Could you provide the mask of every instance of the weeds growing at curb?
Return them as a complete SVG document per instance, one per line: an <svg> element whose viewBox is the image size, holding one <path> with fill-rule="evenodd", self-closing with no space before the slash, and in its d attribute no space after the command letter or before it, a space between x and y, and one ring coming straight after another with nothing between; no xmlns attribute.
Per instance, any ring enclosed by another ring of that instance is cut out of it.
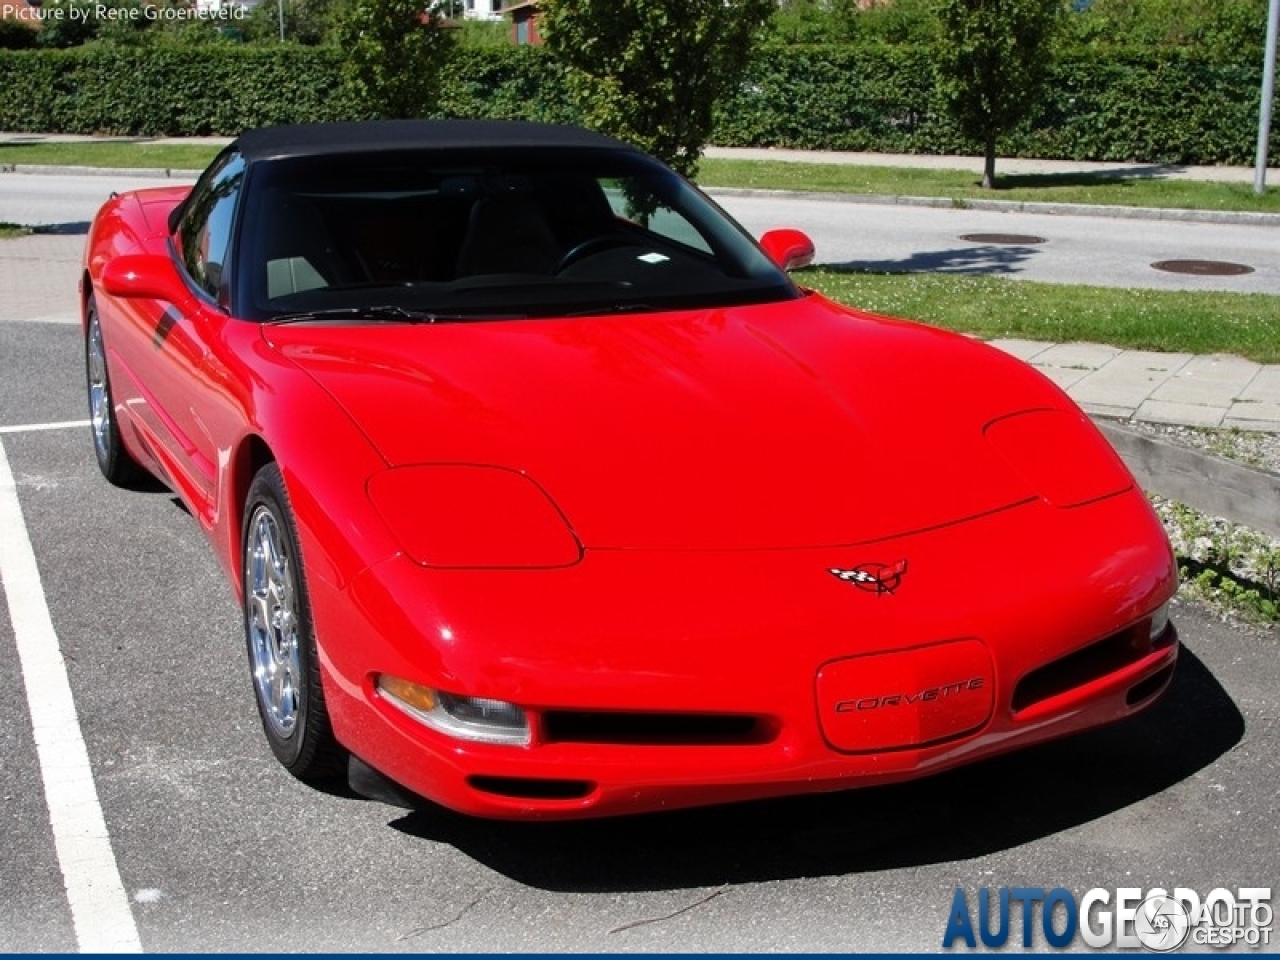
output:
<svg viewBox="0 0 1280 960"><path fill-rule="evenodd" d="M1169 536L1177 556L1183 592L1249 620L1260 622L1280 622L1280 540L1270 538L1254 530L1203 514L1183 504L1151 495L1151 501Z"/></svg>

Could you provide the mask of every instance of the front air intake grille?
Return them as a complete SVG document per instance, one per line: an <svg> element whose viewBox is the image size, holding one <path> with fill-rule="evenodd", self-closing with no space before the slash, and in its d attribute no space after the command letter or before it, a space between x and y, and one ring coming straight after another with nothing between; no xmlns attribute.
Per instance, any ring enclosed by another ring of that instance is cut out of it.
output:
<svg viewBox="0 0 1280 960"><path fill-rule="evenodd" d="M754 745L768 742L776 736L776 728L761 718L747 715L624 712L604 712L553 710L542 715L542 737L545 742L642 745L673 745L696 746Z"/></svg>
<svg viewBox="0 0 1280 960"><path fill-rule="evenodd" d="M1147 637L1148 621L1143 622L1105 638L1035 670L1026 675L1018 684L1013 694L1012 707L1015 713L1107 675L1141 659L1166 640L1163 636L1154 645Z"/></svg>
<svg viewBox="0 0 1280 960"><path fill-rule="evenodd" d="M584 798L594 791L595 785L588 781L503 777L475 775L468 778L468 782L475 790L507 798L530 800L575 800Z"/></svg>

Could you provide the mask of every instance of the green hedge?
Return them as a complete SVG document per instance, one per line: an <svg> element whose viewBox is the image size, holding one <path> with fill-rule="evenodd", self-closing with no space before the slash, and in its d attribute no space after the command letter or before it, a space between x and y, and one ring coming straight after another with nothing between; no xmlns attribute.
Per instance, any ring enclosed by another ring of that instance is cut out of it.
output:
<svg viewBox="0 0 1280 960"><path fill-rule="evenodd" d="M1168 53L1119 55L1103 60L1068 58L1059 63L1047 97L1039 112L1010 141L1010 147L1025 156L1180 164L1252 164L1255 158L1261 82L1261 63L1235 64L1214 63L1187 52L1173 51ZM1280 128L1275 128L1271 142L1271 156L1280 156Z"/></svg>
<svg viewBox="0 0 1280 960"><path fill-rule="evenodd" d="M0 130L143 135L230 135L252 125L358 118L357 103L341 82L340 53L329 48L211 46L122 48L104 45L68 50L0 51ZM1001 145L1001 154L1064 159L1183 164L1252 163L1255 146L1260 65L1212 63L1189 52L1066 56L1056 65L1044 105ZM773 47L758 54L740 89L718 109L715 142L727 146L768 146L942 154L974 152L941 109L927 50L908 46ZM544 52L527 48L464 48L456 50L439 98L441 115L573 122L575 118L558 65ZM1279 124L1273 138L1273 156L1280 152Z"/></svg>
<svg viewBox="0 0 1280 960"><path fill-rule="evenodd" d="M139 48L94 47L0 53L0 87L9 93L0 104L0 128L9 130L150 136L227 135L248 127L274 123L333 120L353 115L354 103L341 83L338 53L318 48L186 47L156 45Z"/></svg>
<svg viewBox="0 0 1280 960"><path fill-rule="evenodd" d="M999 148L1002 155L1056 159L1183 164L1252 164L1256 143L1261 64L1216 64L1185 51L1066 55L1054 66L1044 102ZM932 65L927 49L907 46L857 47L772 48L758 56L738 93L719 107L715 143L728 146L769 146L930 154L981 153L979 146L964 139L946 114L934 86ZM1280 127L1273 130L1272 156L1280 152Z"/></svg>
<svg viewBox="0 0 1280 960"><path fill-rule="evenodd" d="M562 69L554 59L537 48L511 46L494 48L460 48L455 50L441 93L439 112L442 116L484 119L514 119L561 123L575 123L578 116L569 99Z"/></svg>
<svg viewBox="0 0 1280 960"><path fill-rule="evenodd" d="M186 46L156 44L134 48L97 45L65 50L0 51L0 88L11 93L0 102L0 130L152 136L232 135L245 128L275 123L326 121L361 118L359 103L342 81L341 55L336 49L288 45L259 47L223 45ZM448 116L572 122L574 118L556 63L542 53L516 48L456 49L441 96L441 113Z"/></svg>

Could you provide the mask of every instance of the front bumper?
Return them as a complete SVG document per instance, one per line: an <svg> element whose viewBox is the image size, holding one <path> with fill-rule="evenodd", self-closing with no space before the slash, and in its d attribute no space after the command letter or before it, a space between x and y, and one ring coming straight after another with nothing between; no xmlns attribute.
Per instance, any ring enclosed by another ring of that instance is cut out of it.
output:
<svg viewBox="0 0 1280 960"><path fill-rule="evenodd" d="M1154 640L1147 636L1148 617L1174 593L1177 573L1163 532L1140 494L1134 491L1071 510L1030 503L956 526L861 546L735 553L594 551L574 568L546 571L430 571L398 557L361 573L341 592L322 587L313 600L330 712L340 741L369 764L420 795L465 813L504 818L561 818L608 815L847 788L909 779L1126 717L1152 703L1168 685L1179 648L1172 626ZM382 699L374 685L385 672L447 691L514 702L530 712L533 743L519 747L458 741L421 726ZM861 592L829 571L908 559L908 573L893 593ZM879 732L860 744L858 726L840 728L830 710L856 711L861 703ZM938 658L927 652L944 645L966 652L956 675L929 673ZM846 686L824 693L823 671ZM736 727L715 720L745 717Z"/></svg>

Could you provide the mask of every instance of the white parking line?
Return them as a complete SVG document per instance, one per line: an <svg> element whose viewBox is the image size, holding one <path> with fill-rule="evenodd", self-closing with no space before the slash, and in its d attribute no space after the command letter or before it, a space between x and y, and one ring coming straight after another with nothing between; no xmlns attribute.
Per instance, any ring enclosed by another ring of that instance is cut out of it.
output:
<svg viewBox="0 0 1280 960"><path fill-rule="evenodd" d="M87 427L91 424L89 420L76 420L34 424L0 426L0 435Z"/></svg>
<svg viewBox="0 0 1280 960"><path fill-rule="evenodd" d="M55 847L69 904L78 947L81 952L141 952L141 944L108 835L59 642L50 615L9 462L0 443L0 580L3 584L24 681Z"/></svg>

